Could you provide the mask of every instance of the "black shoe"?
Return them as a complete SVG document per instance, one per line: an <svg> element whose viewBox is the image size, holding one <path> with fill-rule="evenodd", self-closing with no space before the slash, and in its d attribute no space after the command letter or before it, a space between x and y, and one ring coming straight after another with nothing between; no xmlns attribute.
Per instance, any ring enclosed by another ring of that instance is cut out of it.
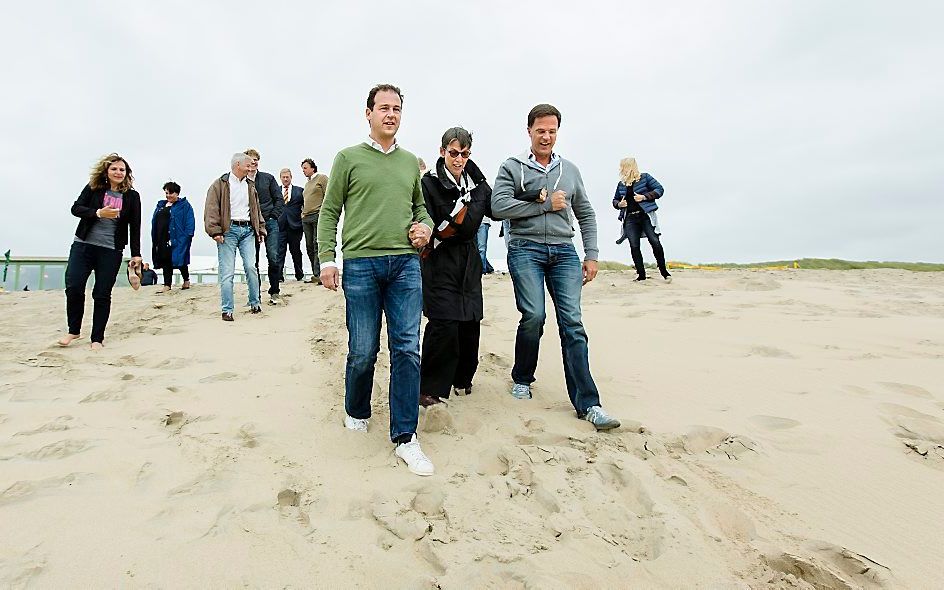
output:
<svg viewBox="0 0 944 590"><path fill-rule="evenodd" d="M222 319L224 321L230 322L234 321L233 313L224 312L221 313Z"/></svg>
<svg viewBox="0 0 944 590"><path fill-rule="evenodd" d="M632 282L639 282L644 281L648 278L644 276L640 277L638 277Z"/></svg>
<svg viewBox="0 0 944 590"><path fill-rule="evenodd" d="M442 399L436 396L421 394L419 400L420 406L427 407L438 404L443 403Z"/></svg>
<svg viewBox="0 0 944 590"><path fill-rule="evenodd" d="M262 310L261 306L252 306L250 309L250 313L255 314L261 313L263 311Z"/></svg>

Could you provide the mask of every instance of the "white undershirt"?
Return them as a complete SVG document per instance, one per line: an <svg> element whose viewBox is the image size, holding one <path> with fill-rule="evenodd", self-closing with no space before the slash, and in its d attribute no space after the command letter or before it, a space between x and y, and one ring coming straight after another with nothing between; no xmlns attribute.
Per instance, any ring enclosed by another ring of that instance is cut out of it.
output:
<svg viewBox="0 0 944 590"><path fill-rule="evenodd" d="M231 220L240 221L250 221L249 197L248 184L245 177L240 181L232 172L229 176Z"/></svg>

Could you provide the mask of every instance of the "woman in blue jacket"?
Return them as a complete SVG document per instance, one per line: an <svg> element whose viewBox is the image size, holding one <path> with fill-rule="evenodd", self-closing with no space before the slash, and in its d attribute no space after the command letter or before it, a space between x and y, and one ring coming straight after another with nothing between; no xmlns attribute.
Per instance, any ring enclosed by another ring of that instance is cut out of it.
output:
<svg viewBox="0 0 944 590"><path fill-rule="evenodd" d="M632 258L638 275L636 281L646 280L646 272L640 246L641 236L645 234L651 246L663 279L667 282L671 282L671 276L666 267L664 251L660 241L660 231L656 211L658 207L656 201L665 193L662 185L648 173L640 173L635 158L625 158L620 161L620 181L617 186L613 202L614 208L620 209L619 218L622 222L622 234L617 243L629 239Z"/></svg>
<svg viewBox="0 0 944 590"><path fill-rule="evenodd" d="M183 281L182 289L190 289L189 272L190 250L195 228L194 210L186 198L179 198L180 186L174 182L167 182L163 187L166 198L158 202L152 217L152 258L154 268L162 268L164 284L162 292L170 291L172 283L174 268L180 270Z"/></svg>

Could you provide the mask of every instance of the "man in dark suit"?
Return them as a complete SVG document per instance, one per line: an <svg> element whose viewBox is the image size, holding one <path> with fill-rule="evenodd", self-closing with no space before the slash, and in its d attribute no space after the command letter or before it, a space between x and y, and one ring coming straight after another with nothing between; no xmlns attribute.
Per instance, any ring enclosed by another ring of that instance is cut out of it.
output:
<svg viewBox="0 0 944 590"><path fill-rule="evenodd" d="M281 275L278 256L279 246L279 222L284 206L278 181L269 173L258 170L259 152L254 149L248 149L244 153L250 156L251 160L249 178L254 184L257 192L263 219L267 234L264 242L268 267L267 273L270 286L268 291L270 298L269 305L277 305L282 303L279 286ZM259 261L260 245L257 241L256 248L256 268L259 272Z"/></svg>
<svg viewBox="0 0 944 590"><path fill-rule="evenodd" d="M288 168L283 168L280 172L280 178L282 187L283 211L279 219L279 236L278 265L281 272L280 279L284 283L284 269L287 250L291 250L296 280L300 281L304 279L304 274L302 264L302 254L300 246L303 235L302 216L302 208L304 200L302 187L292 185L292 174Z"/></svg>

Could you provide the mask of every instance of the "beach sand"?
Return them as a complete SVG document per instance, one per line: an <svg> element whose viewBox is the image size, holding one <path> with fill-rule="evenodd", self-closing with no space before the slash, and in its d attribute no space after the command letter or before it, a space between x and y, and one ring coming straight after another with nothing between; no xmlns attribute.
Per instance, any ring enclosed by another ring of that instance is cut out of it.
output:
<svg viewBox="0 0 944 590"><path fill-rule="evenodd" d="M575 417L565 390L556 326L550 309L532 401L508 396L517 315L509 276L486 276L480 366L473 394L421 413L419 437L437 472L432 478L417 478L395 459L388 437L388 354L382 349L375 378L374 415L367 435L342 429L346 337L343 296L312 285L286 284L286 305L254 317L239 307L234 324L219 321L219 288L209 285L159 296L153 288L117 289L104 352L88 351L89 297L84 338L65 350L51 345L65 330L62 292L0 293L0 530L0 587L255 588L291 587L474 588L942 588L944 576L944 274L891 271L678 271L674 283L632 283L633 273L603 272L583 293L584 318L590 338L591 366L605 406L625 424L616 432L600 433Z"/></svg>

